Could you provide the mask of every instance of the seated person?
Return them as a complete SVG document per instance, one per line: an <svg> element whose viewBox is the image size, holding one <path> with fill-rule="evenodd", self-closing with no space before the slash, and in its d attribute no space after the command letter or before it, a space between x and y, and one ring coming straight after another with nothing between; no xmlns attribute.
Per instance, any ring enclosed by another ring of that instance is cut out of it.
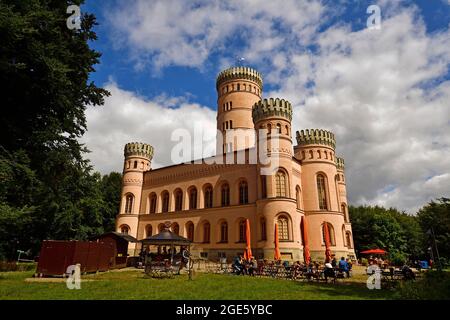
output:
<svg viewBox="0 0 450 320"><path fill-rule="evenodd" d="M335 278L336 278L335 269L330 262L326 262L328 263L325 263L324 274L326 283L328 281L328 277Z"/></svg>
<svg viewBox="0 0 450 320"><path fill-rule="evenodd" d="M234 271L237 275L244 274L244 266L242 264L242 258L238 256L236 256L233 261L232 267L233 269L233 273Z"/></svg>
<svg viewBox="0 0 450 320"><path fill-rule="evenodd" d="M248 274L252 276L254 276L254 275L258 268L257 263L257 262L254 258L253 256L250 260L248 267Z"/></svg>
<svg viewBox="0 0 450 320"><path fill-rule="evenodd" d="M339 271L344 273L348 276L346 277L350 277L349 272L349 268L348 263L343 256L342 258L341 256L341 260L339 261L338 268L339 266Z"/></svg>

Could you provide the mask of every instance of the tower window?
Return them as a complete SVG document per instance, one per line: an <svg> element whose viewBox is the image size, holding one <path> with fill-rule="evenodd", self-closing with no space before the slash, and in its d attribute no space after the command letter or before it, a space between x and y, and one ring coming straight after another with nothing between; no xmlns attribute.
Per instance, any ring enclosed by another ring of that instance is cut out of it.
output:
<svg viewBox="0 0 450 320"><path fill-rule="evenodd" d="M281 216L277 219L278 229L278 234L279 240L283 240L285 241L289 240L289 233L288 218L285 216Z"/></svg>
<svg viewBox="0 0 450 320"><path fill-rule="evenodd" d="M134 169L136 169L138 165L136 160L135 162L134 160Z"/></svg>
<svg viewBox="0 0 450 320"><path fill-rule="evenodd" d="M121 229L121 233L126 235L128 234L130 229L127 225L123 225L122 227L121 225L120 231Z"/></svg>
<svg viewBox="0 0 450 320"><path fill-rule="evenodd" d="M230 129L232 129L232 120L230 120Z"/></svg>
<svg viewBox="0 0 450 320"><path fill-rule="evenodd" d="M287 196L286 187L287 185L286 180L286 176L284 172L282 171L278 171L276 175L276 193L277 197L285 197Z"/></svg>
<svg viewBox="0 0 450 320"><path fill-rule="evenodd" d="M326 192L326 180L324 176L325 175L320 174L318 175L317 176L317 189L318 193L319 209L322 210L328 210Z"/></svg>
<svg viewBox="0 0 450 320"><path fill-rule="evenodd" d="M128 214L132 213L132 209L134 200L134 196L130 194L129 193L126 197L125 208L125 213L129 213Z"/></svg>
<svg viewBox="0 0 450 320"><path fill-rule="evenodd" d="M281 124L278 123L276 126L277 128L277 133L280 134L281 134Z"/></svg>
<svg viewBox="0 0 450 320"><path fill-rule="evenodd" d="M230 101L229 103L230 111L232 107L232 101Z"/></svg>

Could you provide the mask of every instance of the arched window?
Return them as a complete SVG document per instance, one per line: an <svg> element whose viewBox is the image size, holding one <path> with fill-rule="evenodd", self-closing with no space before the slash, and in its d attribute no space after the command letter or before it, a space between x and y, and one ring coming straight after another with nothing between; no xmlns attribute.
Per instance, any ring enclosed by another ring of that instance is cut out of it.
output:
<svg viewBox="0 0 450 320"><path fill-rule="evenodd" d="M267 198L267 186L266 181L267 179L265 175L261 176L261 181L262 197L263 199Z"/></svg>
<svg viewBox="0 0 450 320"><path fill-rule="evenodd" d="M220 225L220 242L225 243L229 242L228 241L228 225L226 221L223 221Z"/></svg>
<svg viewBox="0 0 450 320"><path fill-rule="evenodd" d="M221 190L221 205L224 206L229 206L230 204L230 189L228 184L226 183L222 185Z"/></svg>
<svg viewBox="0 0 450 320"><path fill-rule="evenodd" d="M203 243L209 243L210 241L210 224L209 222L205 222L203 225Z"/></svg>
<svg viewBox="0 0 450 320"><path fill-rule="evenodd" d="M125 209L125 213L131 214L132 213L134 198L135 197L131 194L127 194L129 195L126 195Z"/></svg>
<svg viewBox="0 0 450 320"><path fill-rule="evenodd" d="M277 126L277 133L279 134L283 133L281 131L281 124L277 123L276 128Z"/></svg>
<svg viewBox="0 0 450 320"><path fill-rule="evenodd" d="M183 193L181 189L177 189L175 192L175 211L181 211L183 209L182 204L183 197Z"/></svg>
<svg viewBox="0 0 450 320"><path fill-rule="evenodd" d="M317 177L317 189L318 193L319 209L322 210L328 210L328 204L326 193L326 179L324 175L322 174L318 174Z"/></svg>
<svg viewBox="0 0 450 320"><path fill-rule="evenodd" d="M287 195L286 187L287 185L286 176L284 172L280 170L280 171L277 172L276 177L276 193L277 197L286 197Z"/></svg>
<svg viewBox="0 0 450 320"><path fill-rule="evenodd" d="M153 192L150 196L150 204L149 213L151 213L151 214L156 212L157 198L156 194L154 193Z"/></svg>
<svg viewBox="0 0 450 320"><path fill-rule="evenodd" d="M122 234L126 234L127 235L129 233L130 229L131 228L127 225L122 225L120 228L120 230Z"/></svg>
<svg viewBox="0 0 450 320"><path fill-rule="evenodd" d="M301 190L299 186L297 186L296 189L296 205L297 209L301 209Z"/></svg>
<svg viewBox="0 0 450 320"><path fill-rule="evenodd" d="M145 229L146 237L148 237L152 236L152 225L146 225Z"/></svg>
<svg viewBox="0 0 450 320"><path fill-rule="evenodd" d="M344 216L344 219L347 224L349 222L347 209L345 204L343 204L345 203L341 204L341 210Z"/></svg>
<svg viewBox="0 0 450 320"><path fill-rule="evenodd" d="M165 230L165 225L162 223L161 222L158 226L158 233L160 233Z"/></svg>
<svg viewBox="0 0 450 320"><path fill-rule="evenodd" d="M322 151L318 150L317 149L318 159L321 159L321 152Z"/></svg>
<svg viewBox="0 0 450 320"><path fill-rule="evenodd" d="M237 242L246 242L246 221L243 219L239 221L239 241Z"/></svg>
<svg viewBox="0 0 450 320"><path fill-rule="evenodd" d="M169 208L169 193L168 191L164 191L162 194L162 212L164 213L168 212Z"/></svg>
<svg viewBox="0 0 450 320"><path fill-rule="evenodd" d="M190 189L189 194L189 209L197 209L197 189L194 187Z"/></svg>
<svg viewBox="0 0 450 320"><path fill-rule="evenodd" d="M271 124L268 124L267 127L268 132L267 133L269 136L271 134L272 126Z"/></svg>
<svg viewBox="0 0 450 320"><path fill-rule="evenodd" d="M287 135L289 136L290 134L289 126L287 125L285 126L286 134Z"/></svg>
<svg viewBox="0 0 450 320"><path fill-rule="evenodd" d="M346 233L346 244L348 248L352 248L351 234L348 230Z"/></svg>
<svg viewBox="0 0 450 320"><path fill-rule="evenodd" d="M134 165L133 168L136 169L138 164L137 161L134 161Z"/></svg>
<svg viewBox="0 0 450 320"><path fill-rule="evenodd" d="M278 234L279 240L283 241L289 240L289 229L288 218L285 216L281 216L277 218L278 230Z"/></svg>
<svg viewBox="0 0 450 320"><path fill-rule="evenodd" d="M248 202L248 185L246 181L241 181L239 184L239 204L247 204Z"/></svg>
<svg viewBox="0 0 450 320"><path fill-rule="evenodd" d="M176 233L174 234L179 235L179 227L178 223L173 223L175 224L172 224L171 228L173 233Z"/></svg>
<svg viewBox="0 0 450 320"><path fill-rule="evenodd" d="M309 150L309 157L310 155L309 159L313 159L313 151L311 150Z"/></svg>
<svg viewBox="0 0 450 320"><path fill-rule="evenodd" d="M330 242L331 246L335 246L336 244L335 236L335 232L333 227L332 224L327 222L329 238L330 238ZM322 224L322 239L324 245L325 243L325 231L324 224Z"/></svg>
<svg viewBox="0 0 450 320"><path fill-rule="evenodd" d="M194 224L192 222L188 222L186 225L187 238L192 242L194 241Z"/></svg>
<svg viewBox="0 0 450 320"><path fill-rule="evenodd" d="M204 195L204 207L207 208L212 208L213 206L213 190L212 186L208 186L205 188Z"/></svg>
<svg viewBox="0 0 450 320"><path fill-rule="evenodd" d="M261 240L263 241L267 240L267 233L266 226L266 222L265 218L261 218L260 220L261 236Z"/></svg>

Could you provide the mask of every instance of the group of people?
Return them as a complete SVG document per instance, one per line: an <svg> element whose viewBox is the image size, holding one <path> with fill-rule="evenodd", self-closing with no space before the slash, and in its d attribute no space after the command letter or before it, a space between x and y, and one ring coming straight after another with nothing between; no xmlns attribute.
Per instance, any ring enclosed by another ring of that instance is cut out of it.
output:
<svg viewBox="0 0 450 320"><path fill-rule="evenodd" d="M241 255L236 257L233 259L232 268L234 274L241 275L253 275L264 272L264 270L270 270L275 269L272 267L283 268L287 271L291 278L295 279L304 274L308 278L319 278L323 275L326 281L330 278L336 278L340 272L345 277L351 277L352 263L349 259L342 257L338 262L334 255L331 260L323 264L319 262L311 262L308 264L301 263L300 261L295 261L291 266L288 261L280 262L282 261L269 262L268 260L264 260L259 263L252 257L252 258L246 260Z"/></svg>
<svg viewBox="0 0 450 320"><path fill-rule="evenodd" d="M245 259L240 255L241 256L236 256L233 260L232 266L233 272L234 273L238 275L249 275L254 276L258 269L258 265L256 260L252 257L249 259Z"/></svg>
<svg viewBox="0 0 450 320"><path fill-rule="evenodd" d="M349 258L342 257L339 261L339 263L334 255L333 254L331 261L325 263L323 271L326 282L330 276L330 278L336 278L339 273L344 274L347 278L351 277L352 263Z"/></svg>

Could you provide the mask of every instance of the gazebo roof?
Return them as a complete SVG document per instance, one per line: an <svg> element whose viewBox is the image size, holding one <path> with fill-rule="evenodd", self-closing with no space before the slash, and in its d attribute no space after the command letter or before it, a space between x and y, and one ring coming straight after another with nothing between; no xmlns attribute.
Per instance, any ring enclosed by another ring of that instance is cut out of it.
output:
<svg viewBox="0 0 450 320"><path fill-rule="evenodd" d="M117 238L121 238L129 242L134 242L132 243L138 242L138 240L130 235L122 233L116 232L109 232L93 237L89 238L92 239L99 239L104 238L111 235L117 237Z"/></svg>
<svg viewBox="0 0 450 320"><path fill-rule="evenodd" d="M174 233L167 229L166 229L155 235L146 238L139 241L140 242L144 244L159 245L173 245L171 244L180 245L188 245L192 242L189 239L185 238Z"/></svg>

